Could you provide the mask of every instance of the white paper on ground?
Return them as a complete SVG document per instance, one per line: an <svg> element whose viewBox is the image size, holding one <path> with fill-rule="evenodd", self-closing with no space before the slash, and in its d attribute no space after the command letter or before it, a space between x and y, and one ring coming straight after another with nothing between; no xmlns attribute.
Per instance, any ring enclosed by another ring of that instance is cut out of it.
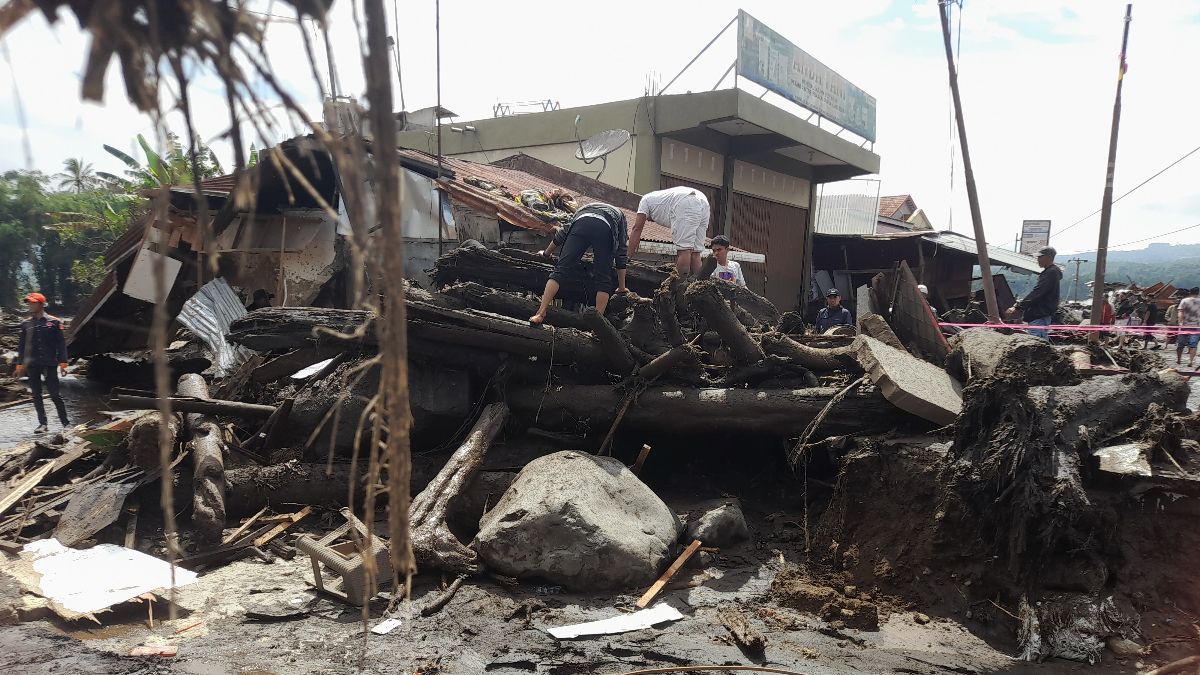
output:
<svg viewBox="0 0 1200 675"><path fill-rule="evenodd" d="M371 632L378 635L385 635L402 625L402 621L397 618L387 618L377 624L371 628Z"/></svg>
<svg viewBox="0 0 1200 675"><path fill-rule="evenodd" d="M615 634L648 628L656 624L683 619L683 615L673 607L663 601L652 607L629 614L625 614L602 620L548 629L547 632L557 639L569 639L589 635Z"/></svg>
<svg viewBox="0 0 1200 675"><path fill-rule="evenodd" d="M51 538L28 543L22 551L32 554L32 564L34 571L41 574L39 593L68 610L83 614L95 612L154 590L169 588L171 584L170 563L131 549L109 544L102 544L83 550L67 548L56 539ZM175 573L175 586L182 586L196 581L197 574L176 566Z"/></svg>

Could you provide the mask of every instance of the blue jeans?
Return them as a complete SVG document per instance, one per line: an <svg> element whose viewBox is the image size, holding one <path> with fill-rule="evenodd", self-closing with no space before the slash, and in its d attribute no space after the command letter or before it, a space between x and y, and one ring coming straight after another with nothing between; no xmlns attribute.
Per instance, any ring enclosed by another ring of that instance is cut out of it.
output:
<svg viewBox="0 0 1200 675"><path fill-rule="evenodd" d="M1050 326L1053 318L1049 316L1043 318L1028 320L1027 324L1031 326ZM1027 330L1028 334L1039 338L1048 341L1048 331L1044 329L1037 329L1031 328Z"/></svg>

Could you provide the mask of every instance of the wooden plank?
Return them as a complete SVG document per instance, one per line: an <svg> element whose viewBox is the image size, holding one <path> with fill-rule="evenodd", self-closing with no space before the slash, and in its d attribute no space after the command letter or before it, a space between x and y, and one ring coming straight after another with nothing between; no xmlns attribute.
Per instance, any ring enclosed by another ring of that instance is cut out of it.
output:
<svg viewBox="0 0 1200 675"><path fill-rule="evenodd" d="M701 545L700 540L694 540L659 578L641 597L635 605L640 609L644 609L683 566L698 550Z"/></svg>
<svg viewBox="0 0 1200 675"><path fill-rule="evenodd" d="M261 517L266 513L267 507L264 506L259 512L245 521L243 523L237 530L224 538L221 543L222 545L227 544L235 540L254 524Z"/></svg>
<svg viewBox="0 0 1200 675"><path fill-rule="evenodd" d="M128 514L124 544L125 548L136 549L136 535L140 503L135 496L130 505L127 499L127 506L126 510Z"/></svg>
<svg viewBox="0 0 1200 675"><path fill-rule="evenodd" d="M55 465L55 462L49 462L36 469L11 491L0 500L0 515L2 515L18 502L22 498L39 485L46 476L51 473Z"/></svg>
<svg viewBox="0 0 1200 675"><path fill-rule="evenodd" d="M313 506L305 506L303 509L293 514L290 521L282 523L273 528L269 531L255 539L253 545L257 547L262 547L277 536L281 534L294 524L311 514L313 510Z"/></svg>

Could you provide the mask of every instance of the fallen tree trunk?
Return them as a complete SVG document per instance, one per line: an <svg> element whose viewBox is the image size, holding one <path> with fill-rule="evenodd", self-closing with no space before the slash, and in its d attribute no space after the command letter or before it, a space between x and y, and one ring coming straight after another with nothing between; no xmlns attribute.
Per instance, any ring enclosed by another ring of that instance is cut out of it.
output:
<svg viewBox="0 0 1200 675"><path fill-rule="evenodd" d="M675 294L669 286L656 290L653 297L654 308L666 339L671 347L680 347L686 342L680 326L676 309Z"/></svg>
<svg viewBox="0 0 1200 675"><path fill-rule="evenodd" d="M527 319L535 314L539 308L539 301L509 292L501 291L473 282L461 282L443 289L443 294L462 301L469 307L521 320ZM588 330L588 326L582 315L559 307L551 306L547 312L544 323L555 327Z"/></svg>
<svg viewBox="0 0 1200 675"><path fill-rule="evenodd" d="M652 381L688 361L695 358L694 350L686 346L674 347L643 366L639 371L639 375L648 382Z"/></svg>
<svg viewBox="0 0 1200 675"><path fill-rule="evenodd" d="M777 333L765 333L760 338L762 347L766 352L787 358L793 363L812 371L825 372L839 370L848 370L852 372L862 372L856 358L856 344L852 343L844 347L826 348L811 347L798 342L785 335Z"/></svg>
<svg viewBox="0 0 1200 675"><path fill-rule="evenodd" d="M718 287L722 282L710 280L691 283L686 292L689 306L703 316L709 327L717 331L725 345L739 363L752 363L762 360L765 356L763 350L737 318L733 310L721 294Z"/></svg>
<svg viewBox="0 0 1200 675"><path fill-rule="evenodd" d="M158 414L143 414L132 425L127 437L129 450L129 457L133 464L145 470L152 470L160 467L160 430L162 417ZM168 434L173 449L179 428L179 418L173 414L169 419Z"/></svg>
<svg viewBox="0 0 1200 675"><path fill-rule="evenodd" d="M632 346L652 356L656 356L665 352L668 348L659 326L653 302L648 299L643 299L633 304L633 311L631 320L622 331Z"/></svg>
<svg viewBox="0 0 1200 675"><path fill-rule="evenodd" d="M790 437L799 436L839 390L827 387L791 390L715 389L656 386L647 389L629 408L622 422L622 428L668 433L694 434L732 431ZM526 384L507 388L507 400L514 411L529 421L536 417L539 428L574 432L582 426L594 431L608 428L623 401L623 393L608 385L568 385L546 390L543 385ZM894 427L902 415L876 392L866 394L851 392L836 407L820 427L818 436L866 432L872 429Z"/></svg>
<svg viewBox="0 0 1200 675"><path fill-rule="evenodd" d="M627 375L632 372L637 365L623 337L609 321L593 309L588 309L583 314L586 323L599 342L607 361L615 373L622 376Z"/></svg>
<svg viewBox="0 0 1200 675"><path fill-rule="evenodd" d="M449 529L447 517L451 502L471 481L492 441L503 427L508 417L508 409L502 402L486 406L465 441L457 449L434 479L413 499L410 510L411 541L417 564L459 574L476 574L480 568L478 554L461 543Z"/></svg>
<svg viewBox="0 0 1200 675"><path fill-rule="evenodd" d="M471 281L496 289L542 293L550 273L554 268L554 259L515 249L506 248L494 251L475 247L460 247L443 255L437 260L432 274L435 285L439 288L456 282ZM585 260L560 281L561 287L558 297L564 300L589 304L594 301L595 291L591 281L591 260ZM666 273L630 260L626 273L626 286L639 295L649 297L666 276Z"/></svg>
<svg viewBox="0 0 1200 675"><path fill-rule="evenodd" d="M1004 334L989 328L969 328L951 338L951 350L946 359L947 370L964 382L973 379L986 379L1002 373L1009 373L1020 377L1030 385L1074 383L1078 381L1078 375L1070 360L1047 342L1028 334Z"/></svg>
<svg viewBox="0 0 1200 675"><path fill-rule="evenodd" d="M777 307L766 298L755 293L746 288L726 283L719 283L718 288L722 296L736 305L739 310L743 310L758 323L774 326L778 324L781 315ZM708 279L706 275L703 279Z"/></svg>
<svg viewBox="0 0 1200 675"><path fill-rule="evenodd" d="M226 511L229 518L252 516L266 506L277 512L293 511L296 505L347 505L350 484L353 476L350 463L335 463L327 467L327 463L309 464L292 461L266 466L245 466L226 470ZM359 500L365 491L361 484L365 476L365 463L360 463L356 480L360 483L355 490Z"/></svg>
<svg viewBox="0 0 1200 675"><path fill-rule="evenodd" d="M194 413L206 415L222 415L249 418L268 418L276 411L276 407L272 406L214 399L203 399L193 396L188 396L181 388L179 396L169 398L172 410L183 413ZM115 408L137 410L153 410L158 408L158 400L152 397L118 393L110 401ZM198 377L203 380L202 376L195 374L188 374L180 378L181 384L187 377ZM204 390L207 394L207 385Z"/></svg>
<svg viewBox="0 0 1200 675"><path fill-rule="evenodd" d="M253 311L230 323L229 341L257 351L263 351L327 345L331 348L347 349L356 346L375 348L378 342L374 329L374 314L364 310L352 310L309 307L268 307Z"/></svg>
<svg viewBox="0 0 1200 675"><path fill-rule="evenodd" d="M193 466L193 498L192 521L198 532L208 541L219 541L226 521L225 492L226 482L224 466L224 456L227 451L221 430L215 419L206 414L185 414L185 421L191 436L190 443ZM181 395L204 400L208 394L208 388L203 376L196 374L186 374L180 378L177 389Z"/></svg>

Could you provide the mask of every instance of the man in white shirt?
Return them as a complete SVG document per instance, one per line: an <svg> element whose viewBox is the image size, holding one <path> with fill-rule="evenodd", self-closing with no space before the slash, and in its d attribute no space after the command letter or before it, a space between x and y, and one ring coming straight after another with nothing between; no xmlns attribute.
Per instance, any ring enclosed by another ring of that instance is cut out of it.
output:
<svg viewBox="0 0 1200 675"><path fill-rule="evenodd" d="M1178 312L1181 333L1176 342L1181 346L1186 342L1188 347L1189 367L1194 367L1197 348L1200 340L1200 319L1200 288L1194 287L1189 290L1189 295L1180 302Z"/></svg>
<svg viewBox="0 0 1200 675"><path fill-rule="evenodd" d="M673 244L677 247L676 267L681 279L699 272L704 242L710 217L710 206L704 194L694 188L680 186L648 193L641 198L629 239L629 256L636 254L639 248L643 228L647 219L671 228Z"/></svg>
<svg viewBox="0 0 1200 675"><path fill-rule="evenodd" d="M728 259L730 243L729 239L723 235L717 235L712 238L710 246L717 264L711 275L712 278L746 288L746 281L739 263Z"/></svg>

